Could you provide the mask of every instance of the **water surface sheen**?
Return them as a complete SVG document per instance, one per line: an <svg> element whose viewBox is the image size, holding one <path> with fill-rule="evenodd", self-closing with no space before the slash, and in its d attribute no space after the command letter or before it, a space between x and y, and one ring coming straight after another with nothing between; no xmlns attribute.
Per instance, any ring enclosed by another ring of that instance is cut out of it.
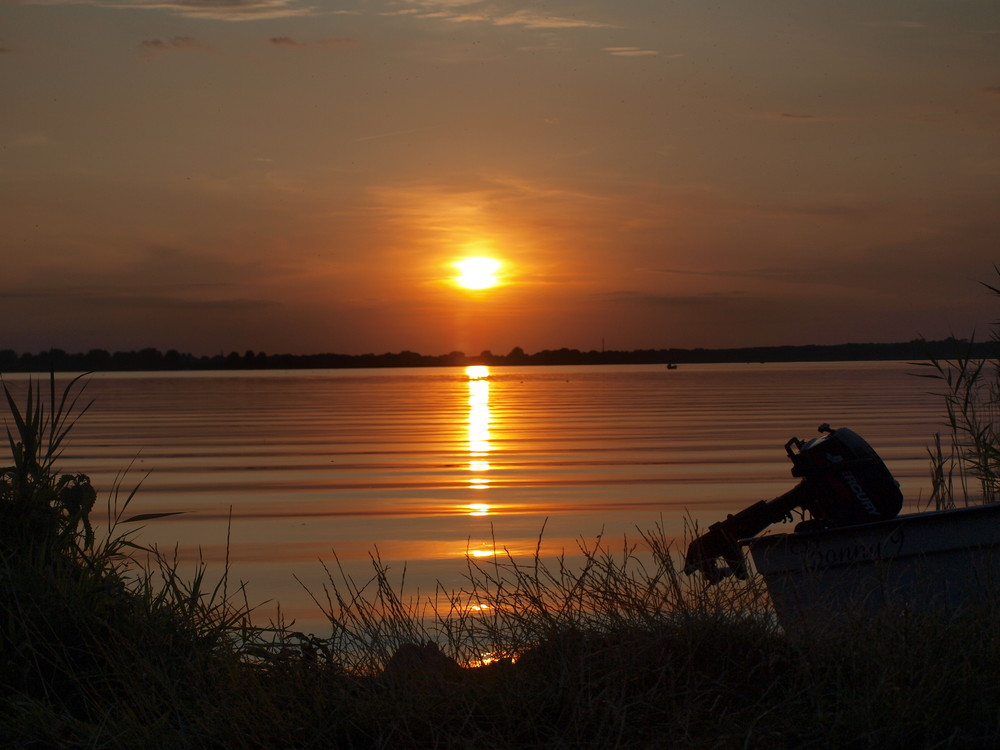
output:
<svg viewBox="0 0 1000 750"><path fill-rule="evenodd" d="M408 577L426 589L434 579L458 586L467 550L485 555L497 548L530 555L538 543L546 553L575 549L577 538L632 536L659 523L680 535L686 513L704 525L760 499L772 498L794 485L783 444L792 436L810 440L821 422L856 429L878 450L902 486L911 510L929 491L927 448L941 420L941 401L927 393L933 383L911 375L918 369L905 363L755 364L733 365L646 366L491 368L487 372L448 368L214 373L97 374L89 376L86 394L95 403L76 429L59 468L87 473L105 491L130 464L124 487L142 483L133 504L136 512L183 511L182 515L146 525L140 540L221 564L227 552L236 578L250 581L250 600L279 599L287 613L312 626L317 614L292 574L316 590L325 576L317 560L337 558L358 571L375 548L384 561L407 561ZM16 391L25 380L7 377Z"/></svg>

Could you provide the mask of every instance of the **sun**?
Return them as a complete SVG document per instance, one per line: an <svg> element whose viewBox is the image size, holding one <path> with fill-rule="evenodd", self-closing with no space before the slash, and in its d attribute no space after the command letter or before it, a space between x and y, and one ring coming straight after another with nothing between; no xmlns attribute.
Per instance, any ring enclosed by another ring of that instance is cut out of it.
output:
<svg viewBox="0 0 1000 750"><path fill-rule="evenodd" d="M461 273L455 280L458 285L471 290L485 289L495 286L500 282L496 274L502 265L500 261L492 258L478 256L480 257L468 257L454 263Z"/></svg>

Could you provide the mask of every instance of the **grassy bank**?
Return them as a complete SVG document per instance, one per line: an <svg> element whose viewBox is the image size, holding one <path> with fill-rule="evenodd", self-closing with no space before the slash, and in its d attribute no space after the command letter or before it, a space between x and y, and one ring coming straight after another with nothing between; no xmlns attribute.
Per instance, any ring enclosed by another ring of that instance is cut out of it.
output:
<svg viewBox="0 0 1000 750"><path fill-rule="evenodd" d="M0 741L5 747L200 748L987 748L1000 746L1000 620L995 601L965 619L855 618L827 633L783 633L759 578L710 586L679 573L677 556L660 528L615 546L599 540L581 550L584 563L571 565L564 560L468 559L465 586L412 600L376 557L365 580L352 580L331 564L328 585L315 596L330 621L330 638L311 638L282 626L254 627L246 595L221 572L214 581L203 568L185 578L172 558L142 547L135 526L157 518L130 512L131 494L119 486L97 492L84 475L60 472L59 453L86 405L82 380L58 393L53 382L31 389L23 405L8 399L9 465L0 469ZM952 431L932 451L939 506L993 498L997 443L987 411L998 399L990 366L960 360L932 362L932 373L945 387ZM93 528L90 518L96 503L107 503L108 528Z"/></svg>

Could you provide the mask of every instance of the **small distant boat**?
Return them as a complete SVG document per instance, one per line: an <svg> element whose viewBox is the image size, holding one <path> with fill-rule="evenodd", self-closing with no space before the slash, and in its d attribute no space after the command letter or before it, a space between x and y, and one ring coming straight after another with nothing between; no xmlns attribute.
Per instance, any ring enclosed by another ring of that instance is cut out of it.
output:
<svg viewBox="0 0 1000 750"><path fill-rule="evenodd" d="M888 520L811 532L771 534L743 540L767 586L779 620L786 630L806 625L823 626L871 616L885 611L903 614L943 613L950 617L1000 599L1000 503L902 515Z"/></svg>
<svg viewBox="0 0 1000 750"><path fill-rule="evenodd" d="M673 370L677 369L677 365L672 363L668 363L665 368L669 370Z"/></svg>

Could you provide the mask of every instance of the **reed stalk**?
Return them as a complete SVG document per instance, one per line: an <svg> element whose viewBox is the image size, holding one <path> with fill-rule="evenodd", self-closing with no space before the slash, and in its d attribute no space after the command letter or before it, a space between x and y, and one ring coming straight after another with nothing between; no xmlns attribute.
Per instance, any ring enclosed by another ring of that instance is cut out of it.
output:
<svg viewBox="0 0 1000 750"><path fill-rule="evenodd" d="M959 344L953 359L939 359L931 356L927 362L914 363L925 370L915 374L937 381L939 389L933 392L943 400L946 416L946 435L935 434L933 446L928 452L930 457L932 489L927 505L937 510L955 507L997 502L1000 497L1000 358L978 359L972 356L974 339L963 346ZM991 339L1000 346L1000 329L994 328ZM993 295L1000 295L1000 288L982 283Z"/></svg>

